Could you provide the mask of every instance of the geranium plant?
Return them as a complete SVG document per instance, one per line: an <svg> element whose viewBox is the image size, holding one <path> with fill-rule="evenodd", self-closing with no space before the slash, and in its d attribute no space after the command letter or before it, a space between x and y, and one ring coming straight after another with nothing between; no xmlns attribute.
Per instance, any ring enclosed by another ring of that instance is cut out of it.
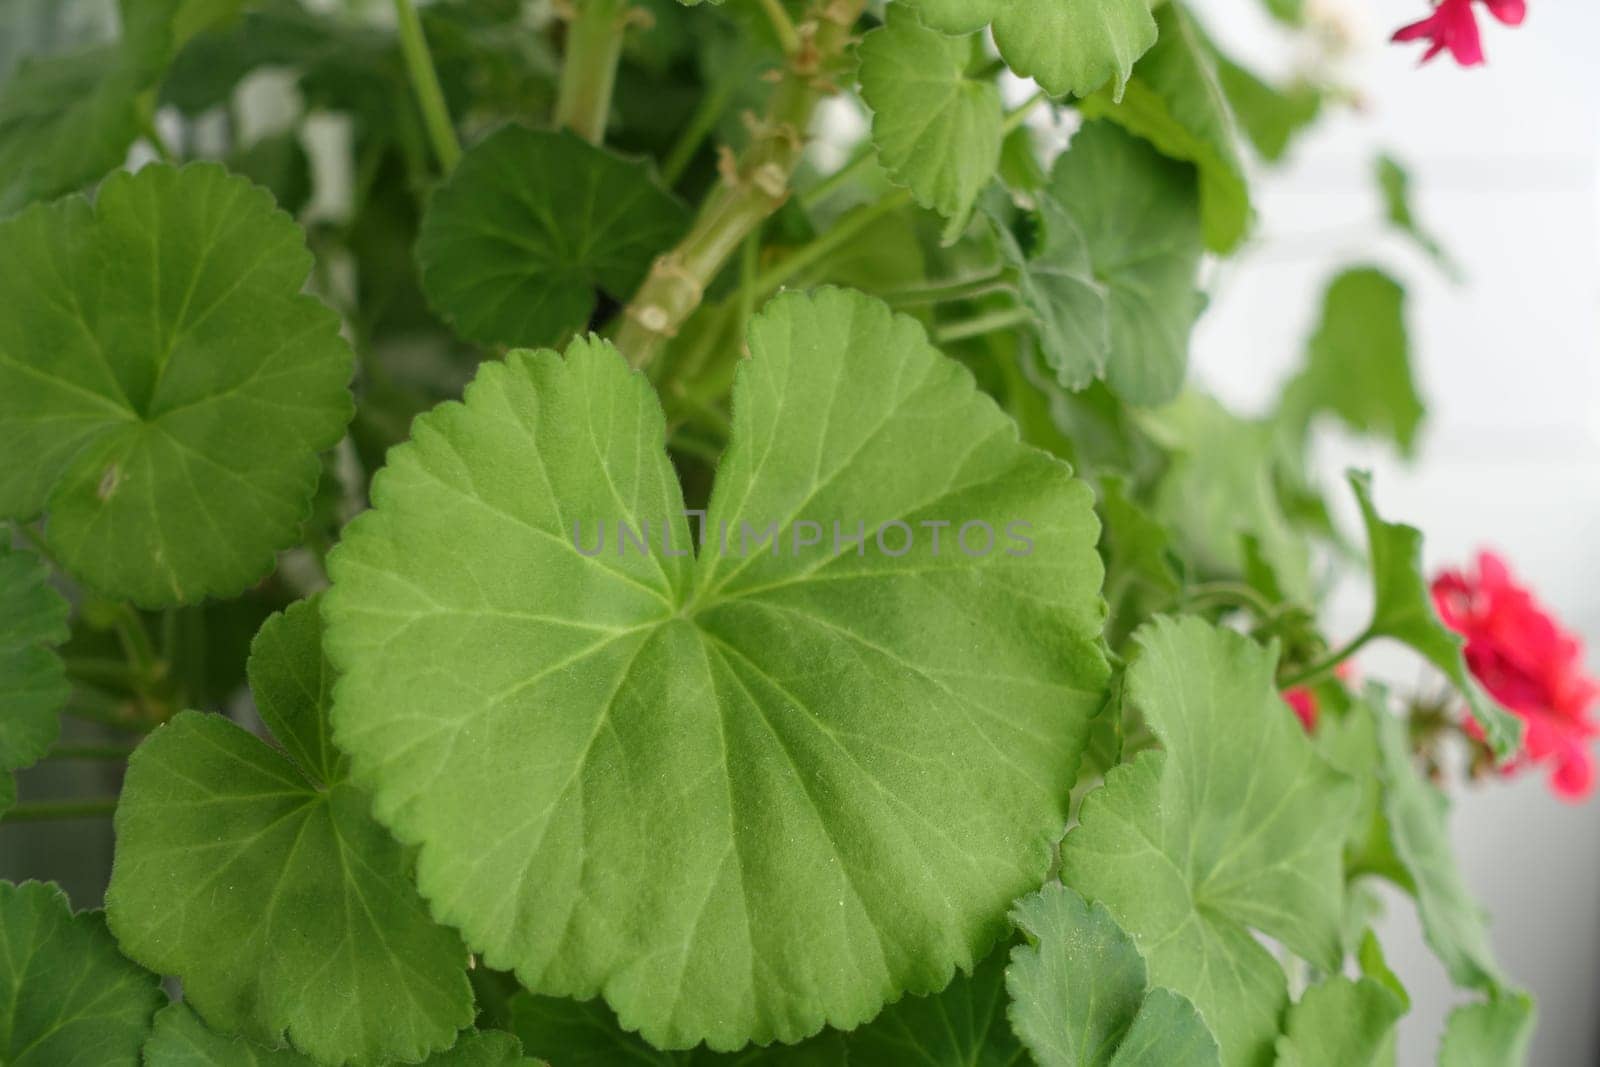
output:
<svg viewBox="0 0 1600 1067"><path fill-rule="evenodd" d="M0 884L0 1061L17 1067L351 1064L1357 1065L1390 1062L1408 997L1371 927L1373 879L1413 896L1430 946L1471 1000L1451 1017L1439 1054L1446 1064L1516 1063L1528 1043L1533 1005L1503 971L1449 849L1442 785L1550 761L1563 796L1589 791L1593 696L1577 645L1493 557L1429 583L1417 531L1388 519L1366 474L1330 479L1307 465L1310 436L1327 420L1412 454L1425 411L1411 377L1402 281L1359 262L1330 282L1301 366L1264 417L1235 414L1189 379L1189 340L1220 258L1249 254L1255 190L1300 132L1352 95L1321 59L1280 85L1241 65L1207 35L1202 5L1138 0L737 0L693 7L666 0L447 0L419 7L268 0L122 0L109 35L62 3L19 4L0 116L0 796L8 823L56 819L68 849L85 820L111 818L116 852L102 911L78 911L48 883ZM1371 621L1354 635L1318 624L1318 595L1340 571L1370 582ZM1352 665L1377 640L1410 647L1439 686L1388 690ZM1448 0L1402 36L1480 59L1472 4ZM107 796L40 797L38 762L89 761ZM1377 166L1386 217L1449 265L1413 212L1404 170ZM1314 54L1331 42L1293 2L1266 5Z"/></svg>

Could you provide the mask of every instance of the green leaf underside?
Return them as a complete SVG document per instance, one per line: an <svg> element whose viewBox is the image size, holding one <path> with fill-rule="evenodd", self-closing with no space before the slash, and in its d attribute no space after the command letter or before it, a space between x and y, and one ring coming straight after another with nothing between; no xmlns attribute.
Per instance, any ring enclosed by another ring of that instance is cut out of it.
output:
<svg viewBox="0 0 1600 1067"><path fill-rule="evenodd" d="M1406 457L1412 455L1424 408L1412 376L1405 318L1405 291L1395 280L1374 267L1345 271L1331 283L1325 295L1321 322L1309 345L1307 366L1286 389L1284 404L1291 417L1305 420L1320 409L1330 411L1354 432L1389 437Z"/></svg>
<svg viewBox="0 0 1600 1067"><path fill-rule="evenodd" d="M0 1061L11 1067L137 1067L152 1015L165 1000L156 976L142 971L120 955L98 912L73 915L65 895L55 886L31 882L20 885L0 883L0 1038Z"/></svg>
<svg viewBox="0 0 1600 1067"><path fill-rule="evenodd" d="M966 71L973 54L970 39L949 37L923 26L909 8L895 3L888 8L886 26L868 34L859 47L861 95L873 112L872 134L880 162L895 181L909 188L918 203L948 218L944 239L953 241L965 230L978 195L997 173L1002 143L1003 109L998 90L992 82L968 77Z"/></svg>
<svg viewBox="0 0 1600 1067"><path fill-rule="evenodd" d="M1340 924L1343 908L1341 848L1357 796L1354 783L1324 763L1283 705L1273 682L1277 656L1241 635L1191 619L1157 619L1135 635L1141 651L1128 673L1129 696L1165 747L1111 770L1103 787L1086 797L1079 824L1063 846L1063 879L1089 899L1103 903L1136 941L1145 957L1152 983L1189 997L1210 1026L1227 1065L1268 1064L1288 993L1282 968L1250 931L1267 934L1320 968L1335 969L1341 959Z"/></svg>
<svg viewBox="0 0 1600 1067"><path fill-rule="evenodd" d="M1186 10L1173 0L1157 13L1161 38L1141 61L1120 100L1106 91L1084 99L1081 108L1086 118L1108 118L1155 145L1164 155L1193 163L1198 168L1203 231L1207 247L1220 254L1235 250L1250 230L1253 214L1247 178L1237 142L1234 120L1218 78L1209 44Z"/></svg>
<svg viewBox="0 0 1600 1067"><path fill-rule="evenodd" d="M63 665L53 648L68 639L69 604L49 583L49 566L29 552L7 546L8 532L0 532L0 709L0 772L10 772L32 765L46 754L59 734L59 714L71 693ZM15 784L11 773L0 773L0 813L15 802Z"/></svg>
<svg viewBox="0 0 1600 1067"><path fill-rule="evenodd" d="M1150 0L909 0L928 25L948 34L969 34L992 24L995 43L1007 65L1019 76L1033 78L1053 96L1087 96L1111 81L1111 92L1119 98L1136 61L1156 43L1157 25L1150 12Z"/></svg>
<svg viewBox="0 0 1600 1067"><path fill-rule="evenodd" d="M1375 1067L1383 1061L1393 1039L1394 1027L1406 1009L1399 998L1377 981L1366 977L1356 980L1333 976L1311 987L1288 1012L1284 1035L1278 1040L1278 1067Z"/></svg>
<svg viewBox="0 0 1600 1067"><path fill-rule="evenodd" d="M105 594L156 607L239 593L273 567L273 553L294 543L318 480L318 452L335 444L349 418L351 357L334 314L300 290L312 263L301 232L265 192L213 165L194 164L178 169L159 165L112 176L101 187L95 207L78 197L36 207L0 225L0 374L0 451L30 459L0 468L0 516L28 519L48 509L47 540L68 570Z"/></svg>
<svg viewBox="0 0 1600 1067"><path fill-rule="evenodd" d="M209 1029L185 1003L172 1004L157 1014L152 1034L144 1049L143 1067L316 1067L319 1062L289 1048L268 1049L240 1037L219 1034ZM426 1058L421 1067L540 1067L540 1062L524 1055L516 1038L512 1034L490 1031L464 1033L453 1047ZM560 1067L571 1067L566 1060Z"/></svg>
<svg viewBox="0 0 1600 1067"><path fill-rule="evenodd" d="M36 201L71 192L121 166L142 129L140 95L159 80L174 47L170 21L178 0L121 0L122 30L119 42L66 54L25 58L0 90L0 218Z"/></svg>
<svg viewBox="0 0 1600 1067"><path fill-rule="evenodd" d="M117 857L107 897L110 921L125 952L154 970L182 978L186 1000L216 1028L271 1046L284 1042L324 1062L372 1064L415 1060L451 1045L473 1018L471 990L465 975L466 953L455 934L433 923L410 881L408 854L371 819L367 797L340 777L320 778L320 768L343 766L326 755L326 669L313 649L321 626L316 601L307 601L268 621L253 649L251 683L270 696L260 705L263 717L284 744L287 756L220 716L184 711L141 746L131 762L116 820Z"/></svg>
<svg viewBox="0 0 1600 1067"><path fill-rule="evenodd" d="M597 305L597 290L623 300L638 286L655 255L672 245L688 225L686 208L658 184L644 163L627 160L587 143L569 131L550 132L508 124L466 152L448 180L434 192L424 217L417 251L427 298L464 338L484 344L539 345L556 343L587 324Z"/></svg>
<svg viewBox="0 0 1600 1067"><path fill-rule="evenodd" d="M1439 1067L1521 1067L1528 1062L1527 1055L1537 1018L1532 999L1522 994L1505 994L1484 1002L1459 1008L1450 1013L1440 1048Z"/></svg>
<svg viewBox="0 0 1600 1067"><path fill-rule="evenodd" d="M1131 404L1166 404L1177 396L1185 378L1190 334L1203 302L1196 285L1203 249L1195 173L1191 166L1165 158L1150 145L1107 122L1091 122L1076 134L1067 152L1056 160L1046 195L1078 226L1095 276L1107 294L1108 353L1104 375L1110 387ZM1073 357L1070 350L1044 345L1046 358L1060 375ZM1046 210L1046 230L1053 231L1050 210Z"/></svg>
<svg viewBox="0 0 1600 1067"><path fill-rule="evenodd" d="M1203 1067L1220 1063L1216 1042L1188 1000L1166 989L1148 990L1145 963L1133 941L1102 904L1091 905L1070 888L1052 885L1019 901L1012 918L1027 935L1028 943L1014 949L1005 982L1011 997L1010 1020L1038 1067Z"/></svg>
<svg viewBox="0 0 1600 1067"><path fill-rule="evenodd" d="M1049 195L1041 197L1041 227L1039 247L1030 259L1012 232L998 216L992 218L1001 253L1016 271L1018 294L1024 307L1031 313L1042 354L1054 373L1056 383L1067 390L1078 391L1104 375L1110 356L1109 293L1094 274L1087 243L1077 222Z"/></svg>
<svg viewBox="0 0 1600 1067"><path fill-rule="evenodd" d="M1440 670L1462 694L1497 758L1506 761L1520 749L1523 728L1521 720L1493 700L1471 676L1463 655L1464 640L1444 626L1436 613L1422 566L1422 534L1414 527L1384 521L1377 513L1372 499L1370 474L1351 471L1348 478L1361 506L1368 539L1374 594L1374 617L1368 631L1375 637L1387 637L1406 644Z"/></svg>
<svg viewBox="0 0 1600 1067"><path fill-rule="evenodd" d="M940 990L1002 934L1007 903L1043 879L1091 714L1099 706L1107 667L1093 643L1102 615L1089 493L1062 464L1017 443L1014 427L911 322L857 292L780 295L754 322L734 390L733 441L722 461L700 557L674 556L691 543L655 397L605 342L577 341L566 354L519 352L481 372L465 401L425 416L373 485L376 509L356 520L330 562L329 653L341 670L334 729L385 822L419 849L418 882L435 909L495 968L513 969L532 991L588 999L602 993L625 1025L665 1049L800 1040L827 1023L851 1029L901 993ZM1031 522L1033 554L972 557L923 536L900 558L879 552L872 532L888 521ZM869 545L816 548L738 556L742 530L781 524L786 549L837 518L846 537L864 522ZM651 524L652 555L615 553L618 522ZM591 559L574 550L575 523L588 547L605 519L611 548Z"/></svg>
<svg viewBox="0 0 1600 1067"><path fill-rule="evenodd" d="M1364 710L1377 725L1383 812L1395 853L1410 878L1426 941L1457 985L1488 990L1498 989L1501 979L1489 935L1485 913L1469 893L1450 846L1447 798L1434 786L1422 778L1415 766L1404 723L1379 709Z"/></svg>

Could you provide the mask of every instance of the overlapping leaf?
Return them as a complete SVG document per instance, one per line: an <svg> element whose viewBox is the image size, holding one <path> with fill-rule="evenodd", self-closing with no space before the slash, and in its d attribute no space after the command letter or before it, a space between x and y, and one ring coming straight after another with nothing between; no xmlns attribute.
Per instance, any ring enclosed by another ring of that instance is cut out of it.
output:
<svg viewBox="0 0 1600 1067"><path fill-rule="evenodd" d="M532 990L584 999L603 994L627 1026L664 1048L802 1039L824 1024L853 1028L900 994L939 990L1002 934L1007 903L1043 880L1090 715L1100 704L1107 669L1094 643L1102 621L1090 494L1060 462L1018 444L1013 424L909 321L858 293L779 296L754 322L734 393L735 420L696 560L656 398L607 343L591 341L486 365L464 402L427 415L374 484L375 510L356 520L330 563L329 652L342 671L334 727L384 821L420 848L418 882L435 909L495 968L513 969ZM620 523L647 528L651 552L617 551ZM990 552L975 526L959 548L960 525L985 521L1002 535ZM1026 523L1032 552L1003 534L1014 523ZM865 527L865 543L834 546L834 520L845 538ZM950 522L936 551L927 523ZM777 550L760 534L777 524ZM591 556L600 521L607 541Z"/></svg>
<svg viewBox="0 0 1600 1067"><path fill-rule="evenodd" d="M1192 618L1157 620L1135 635L1141 651L1128 673L1129 697L1162 742L1164 752L1147 752L1108 773L1105 785L1085 799L1079 825L1063 846L1063 880L1091 900L1102 903L1135 939L1149 967L1150 982L1187 996L1204 1017L1230 1066L1269 1062L1288 992L1282 968L1251 932L1265 933L1319 967L1335 970L1342 956L1340 926L1343 911L1342 846L1357 796L1354 783L1322 761L1292 716L1286 714L1274 682L1277 655L1240 635Z"/></svg>
<svg viewBox="0 0 1600 1067"><path fill-rule="evenodd" d="M909 188L919 203L947 217L946 240L954 240L965 229L980 191L993 179L999 165L1002 139L1003 111L997 87L992 81L967 76L974 54L971 39L947 37L922 25L913 11L902 4L890 5L885 26L868 34L859 47L861 94L873 113L873 139L880 161L893 179Z"/></svg>
<svg viewBox="0 0 1600 1067"><path fill-rule="evenodd" d="M1383 521L1372 502L1370 475L1351 471L1349 480L1360 504L1368 538L1374 595L1374 613L1366 633L1372 638L1386 637L1405 643L1439 669L1460 691L1498 759L1509 759L1521 746L1522 721L1492 699L1471 676L1462 653L1463 640L1443 625L1434 606L1422 568L1422 535L1415 527Z"/></svg>
<svg viewBox="0 0 1600 1067"><path fill-rule="evenodd" d="M1306 367L1286 388L1282 406L1285 418L1304 424L1318 411L1328 410L1356 433L1386 436L1394 441L1403 455L1411 456L1424 411L1412 374L1405 316L1405 290L1392 278L1376 268L1359 268L1346 271L1333 280L1325 295L1321 322L1310 342Z"/></svg>
<svg viewBox="0 0 1600 1067"><path fill-rule="evenodd" d="M0 881L0 1061L11 1067L140 1067L140 1052L153 1016L165 999L156 976L142 971L120 955L99 913L73 914L65 895L55 886L31 882L18 885Z"/></svg>
<svg viewBox="0 0 1600 1067"><path fill-rule="evenodd" d="M1104 284L1095 276L1087 242L1076 220L1048 195L1042 197L1038 246L1030 257L1000 217L992 219L1001 253L1016 272L1016 285L1022 306L1030 312L1043 356L1054 372L1056 384L1067 390L1079 390L1105 375L1110 353L1110 296Z"/></svg>
<svg viewBox="0 0 1600 1067"><path fill-rule="evenodd" d="M335 444L350 416L350 354L333 313L300 291L312 263L301 232L265 192L211 164L152 166L106 180L94 206L77 197L35 207L0 225L0 424L0 452L29 458L0 468L0 516L27 519L47 510L46 539L69 570L102 592L153 607L237 594L270 570L275 552L294 543L320 474L318 452Z"/></svg>
<svg viewBox="0 0 1600 1067"><path fill-rule="evenodd" d="M687 225L687 212L677 200L659 186L643 163L627 161L568 132L537 131L511 124L469 150L444 185L435 192L426 213L417 250L428 299L464 337L485 344L534 345L555 343L588 323L602 292L624 302L643 278L655 255L671 246Z"/></svg>
<svg viewBox="0 0 1600 1067"><path fill-rule="evenodd" d="M59 734L59 714L70 693L63 664L53 648L67 640L69 605L50 585L48 567L33 554L7 546L8 533L0 532L0 814L15 802L15 784L11 772L30 766L45 755Z"/></svg>
<svg viewBox="0 0 1600 1067"><path fill-rule="evenodd" d="M1310 987L1288 1012L1284 1036L1278 1040L1278 1067L1374 1067L1392 1060L1393 1029L1406 1008L1400 998L1376 980L1365 977L1355 980L1334 976Z"/></svg>
<svg viewBox="0 0 1600 1067"><path fill-rule="evenodd" d="M1505 994L1482 1002L1457 1008L1449 1016L1440 1049L1439 1067L1521 1067L1528 1062L1527 1054L1537 1016L1532 1000L1524 994Z"/></svg>
<svg viewBox="0 0 1600 1067"><path fill-rule="evenodd" d="M1122 97L1104 91L1083 101L1082 109L1087 118L1107 117L1155 145L1164 155L1193 163L1198 168L1205 244L1218 253L1232 252L1248 233L1253 217L1248 181L1238 145L1235 122L1215 67L1212 49L1190 14L1176 0L1172 0L1156 14L1160 29L1160 40L1139 63Z"/></svg>
<svg viewBox="0 0 1600 1067"><path fill-rule="evenodd" d="M370 818L367 797L343 779L342 761L326 741L329 674L319 648L318 603L308 600L267 622L252 649L251 679L263 718L285 749L281 753L221 716L183 712L140 747L131 762L116 823L118 853L107 898L111 924L125 952L155 970L181 978L186 1001L212 1026L274 1047L287 1040L320 1062L367 1064L413 1061L450 1046L473 1018L471 991L465 976L466 953L455 934L434 923L412 885L408 855Z"/></svg>
<svg viewBox="0 0 1600 1067"><path fill-rule="evenodd" d="M1101 904L1090 905L1072 889L1053 884L1019 902L1012 916L1029 941L1013 950L1005 981L1012 1000L1009 1019L1036 1064L1046 1067L1204 1067L1220 1063L1217 1044L1190 1001L1166 989L1148 989L1145 963L1135 944Z"/></svg>
<svg viewBox="0 0 1600 1067"><path fill-rule="evenodd" d="M121 165L146 123L142 95L157 83L174 48L172 20L180 0L119 0L123 33L116 43L53 56L24 58L0 91L0 218L35 201L74 191Z"/></svg>
<svg viewBox="0 0 1600 1067"><path fill-rule="evenodd" d="M950 34L970 33L992 24L994 40L1008 66L1020 76L1033 78L1053 96L1087 96L1111 81L1111 94L1120 97L1134 63L1156 43L1157 29L1150 12L1151 0L904 0L917 8L928 25Z"/></svg>
<svg viewBox="0 0 1600 1067"><path fill-rule="evenodd" d="M1452 280L1460 282L1463 276L1460 266L1429 229L1417 218L1412 201L1411 174L1401 163L1390 155L1379 156L1376 164L1377 180L1383 203L1386 222L1413 240L1418 248L1426 255Z"/></svg>

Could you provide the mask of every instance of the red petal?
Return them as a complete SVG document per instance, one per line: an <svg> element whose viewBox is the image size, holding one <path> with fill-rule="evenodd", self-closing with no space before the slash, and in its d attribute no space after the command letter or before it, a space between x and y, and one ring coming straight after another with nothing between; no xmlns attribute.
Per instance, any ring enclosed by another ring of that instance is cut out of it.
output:
<svg viewBox="0 0 1600 1067"><path fill-rule="evenodd" d="M1494 17L1504 24L1510 26L1520 26L1526 18L1526 0L1484 0L1486 6Z"/></svg>

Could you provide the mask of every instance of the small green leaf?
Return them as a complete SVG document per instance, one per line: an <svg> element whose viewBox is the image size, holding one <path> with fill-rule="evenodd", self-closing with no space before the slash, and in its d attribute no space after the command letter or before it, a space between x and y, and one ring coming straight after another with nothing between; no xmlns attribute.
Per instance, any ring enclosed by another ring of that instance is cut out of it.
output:
<svg viewBox="0 0 1600 1067"><path fill-rule="evenodd" d="M753 322L734 388L732 441L721 462L696 560L657 398L608 343L594 340L486 364L464 400L426 415L373 484L374 510L356 519L330 560L329 657L341 668L334 727L381 819L419 846L418 883L436 911L497 969L512 969L535 992L589 999L602 994L626 1026L662 1048L798 1041L827 1024L853 1028L901 994L940 990L1002 935L1007 904L1044 880L1090 718L1101 702L1108 669L1096 645L1102 621L1091 495L1063 464L1017 443L1015 424L927 341L920 326L857 292L780 295ZM959 525L988 522L1000 538L991 550L975 527L960 550ZM1031 523L1032 552L1004 538L1012 523ZM650 552L617 548L648 524ZM935 552L927 523L952 522ZM591 553L602 520L607 544ZM762 532L779 526L776 552Z"/></svg>
<svg viewBox="0 0 1600 1067"><path fill-rule="evenodd" d="M1355 433L1390 437L1405 456L1412 456L1424 409L1412 376L1405 318L1405 292L1399 283L1375 267L1346 270L1331 283L1324 298L1322 321L1310 342L1306 367L1286 386L1282 407L1285 419L1303 427L1318 410L1330 411Z"/></svg>
<svg viewBox="0 0 1600 1067"><path fill-rule="evenodd" d="M1439 1055L1439 1067L1524 1067L1536 1022L1536 1013L1532 999L1524 993L1507 992L1486 1001L1457 1008L1448 1017Z"/></svg>
<svg viewBox="0 0 1600 1067"><path fill-rule="evenodd" d="M343 766L326 744L327 670L316 650L321 626L315 599L268 620L254 648L249 671L263 717L285 746L287 757L221 716L183 712L144 743L132 758L116 820L117 856L107 900L112 927L127 954L183 981L185 999L211 1025L273 1047L285 1040L321 1062L368 1064L417 1059L449 1046L473 1019L471 990L465 975L466 953L455 934L435 924L411 884L408 855L370 817L367 798L336 773Z"/></svg>
<svg viewBox="0 0 1600 1067"><path fill-rule="evenodd" d="M48 510L46 539L69 571L102 592L152 608L238 594L272 568L275 552L294 544L320 476L319 452L337 443L352 412L347 387L352 359L335 315L301 290L312 263L301 232L264 191L212 164L153 166L106 180L93 207L78 197L38 206L0 225L0 356L0 451L30 459L0 468L0 516L25 520Z"/></svg>
<svg viewBox="0 0 1600 1067"><path fill-rule="evenodd" d="M49 567L32 553L8 547L9 532L0 528L0 708L5 709L0 716L0 814L15 802L15 783L11 772L33 765L47 753L59 734L59 714L71 693L62 662L53 648L68 640L69 603L49 584Z"/></svg>
<svg viewBox="0 0 1600 1067"><path fill-rule="evenodd" d="M1165 747L1111 770L1104 785L1084 799L1080 822L1063 845L1063 880L1089 899L1103 903L1137 942L1149 968L1150 981L1192 999L1216 1037L1227 1065L1254 1065L1269 1060L1288 992L1282 967L1254 938L1252 930L1268 935L1319 967L1335 970L1341 961L1342 846L1357 795L1354 783L1324 763L1282 703L1274 682L1277 656L1241 635L1190 617L1157 620L1135 635L1141 650L1128 673L1129 697Z"/></svg>
<svg viewBox="0 0 1600 1067"><path fill-rule="evenodd" d="M1213 49L1218 80L1241 130L1261 157L1269 162L1281 161L1296 136L1316 121L1322 111L1323 95L1316 87L1306 83L1297 83L1281 88L1271 84L1225 55Z"/></svg>
<svg viewBox="0 0 1600 1067"><path fill-rule="evenodd" d="M1033 78L1053 96L1087 96L1111 81L1110 92L1119 98L1135 62L1156 43L1157 29L1150 12L1151 0L906 0L919 10L927 24L947 34L969 34L991 24L996 45L1008 66L1019 76Z"/></svg>
<svg viewBox="0 0 1600 1067"><path fill-rule="evenodd" d="M1213 251L1224 254L1235 250L1250 230L1253 214L1247 178L1238 148L1234 119L1219 79L1208 43L1184 6L1173 0L1157 13L1161 39L1139 63L1122 99L1104 91L1084 100L1081 107L1086 118L1107 117L1155 145L1164 155L1194 163L1198 170L1205 244Z"/></svg>
<svg viewBox="0 0 1600 1067"><path fill-rule="evenodd" d="M1147 990L1146 965L1132 939L1101 904L1090 905L1072 889L1052 884L1018 902L1012 917L1029 941L1013 949L1005 983L1011 997L1010 1022L1038 1067L1130 1067L1137 1063L1172 1067L1202 1067L1220 1062L1216 1043L1189 1001L1165 989Z"/></svg>
<svg viewBox="0 0 1600 1067"><path fill-rule="evenodd" d="M1101 547L1107 570L1105 596L1108 604L1107 639L1117 649L1135 629L1155 613L1170 607L1183 586L1175 563L1168 529L1144 508L1133 500L1122 477L1102 477L1099 510L1103 520Z"/></svg>
<svg viewBox="0 0 1600 1067"><path fill-rule="evenodd" d="M624 302L642 280L654 256L672 245L688 225L686 209L660 186L644 164L623 159L568 132L539 131L509 124L466 152L448 180L434 192L424 218L417 251L428 301L467 339L483 344L534 345L555 343L587 325L602 292Z"/></svg>
<svg viewBox="0 0 1600 1067"><path fill-rule="evenodd" d="M1277 1067L1377 1067L1391 1048L1396 1024L1406 1009L1401 999L1379 982L1366 977L1356 980L1333 976L1309 988L1288 1012L1285 1033L1277 1042Z"/></svg>
<svg viewBox="0 0 1600 1067"><path fill-rule="evenodd" d="M144 128L142 95L159 81L173 50L171 19L178 0L119 0L122 28L120 41L68 54L25 58L0 90L0 218L15 212L31 203L77 190L123 164L132 145Z"/></svg>
<svg viewBox="0 0 1600 1067"><path fill-rule="evenodd" d="M1082 128L1053 168L1047 194L1081 231L1095 277L1108 293L1109 354L1104 368L1108 385L1131 404L1152 405L1172 401L1181 389L1187 368L1190 333L1204 302L1196 287L1203 250L1194 169L1161 157L1150 145L1108 123L1095 121ZM1060 365L1071 354L1044 348L1053 365ZM1046 210L1047 229L1055 224Z"/></svg>
<svg viewBox="0 0 1600 1067"><path fill-rule="evenodd" d="M1431 232L1423 226L1416 216L1412 204L1411 175L1393 156L1381 155L1376 162L1377 179L1384 206L1386 221L1409 238L1453 281L1460 282L1464 277L1459 265Z"/></svg>
<svg viewBox="0 0 1600 1067"><path fill-rule="evenodd" d="M157 1014L154 1029L144 1049L143 1067L318 1067L318 1062L290 1048L269 1049L252 1043L242 1037L222 1035L210 1030L186 1004L177 1001ZM491 1031L468 1031L451 1048L428 1057L420 1067L540 1067L540 1061L525 1057L514 1035ZM560 1067L573 1067L570 1061L563 1061Z"/></svg>
<svg viewBox="0 0 1600 1067"><path fill-rule="evenodd" d="M1452 851L1448 819L1449 802L1439 790L1420 776L1414 764L1404 722L1378 708L1364 706L1360 711L1377 723L1383 812L1397 857L1410 879L1409 889L1415 896L1425 939L1454 982L1461 986L1492 990L1499 988L1502 981L1489 936L1484 910L1471 898Z"/></svg>
<svg viewBox="0 0 1600 1067"><path fill-rule="evenodd" d="M10 1067L139 1067L141 1049L156 1010L165 1000L157 977L136 967L120 954L99 913L73 913L64 894L52 884L0 882L0 991L0 1061Z"/></svg>
<svg viewBox="0 0 1600 1067"><path fill-rule="evenodd" d="M1487 695L1469 673L1463 653L1463 639L1443 625L1434 606L1422 568L1422 533L1413 527L1384 521L1377 513L1372 500L1370 474L1353 471L1347 476L1360 504L1368 537L1374 596L1374 617L1366 632L1373 638L1388 637L1405 643L1440 670L1462 694L1497 758L1507 760L1520 749L1523 727L1521 720Z"/></svg>
<svg viewBox="0 0 1600 1067"><path fill-rule="evenodd" d="M944 239L954 242L966 227L978 196L995 176L1000 158L1004 113L995 83L967 76L973 53L970 39L947 37L922 25L913 11L902 4L890 4L885 26L868 34L859 46L861 95L873 112L872 138L883 166L894 181L909 188L918 203L948 218Z"/></svg>

